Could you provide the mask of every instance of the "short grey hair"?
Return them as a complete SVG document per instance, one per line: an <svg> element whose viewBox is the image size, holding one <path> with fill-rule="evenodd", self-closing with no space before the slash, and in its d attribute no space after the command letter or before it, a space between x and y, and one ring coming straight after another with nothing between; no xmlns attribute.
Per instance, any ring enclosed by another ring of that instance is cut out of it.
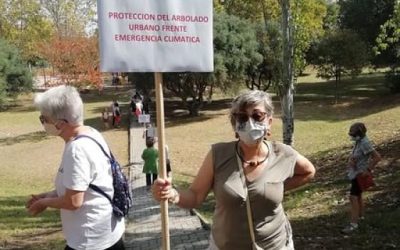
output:
<svg viewBox="0 0 400 250"><path fill-rule="evenodd" d="M231 105L230 114L230 121L233 128L235 128L236 124L235 114L239 112L244 112L247 108L255 106L261 104L265 105L264 106L268 117L271 117L273 114L273 109L274 109L271 97L268 93L258 90L249 90L251 91L246 91L234 98Z"/></svg>
<svg viewBox="0 0 400 250"><path fill-rule="evenodd" d="M50 89L42 93L36 95L34 100L34 104L39 110L42 114L48 116L53 119L58 120L66 120L69 124L74 125L83 125L83 103L81 98L77 89L71 86L62 85Z"/></svg>

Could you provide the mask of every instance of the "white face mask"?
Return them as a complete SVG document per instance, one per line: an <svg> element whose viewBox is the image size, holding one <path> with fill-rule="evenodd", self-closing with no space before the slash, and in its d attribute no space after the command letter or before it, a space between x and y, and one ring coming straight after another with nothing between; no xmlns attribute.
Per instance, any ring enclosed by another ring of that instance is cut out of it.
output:
<svg viewBox="0 0 400 250"><path fill-rule="evenodd" d="M241 141L248 145L252 145L256 144L262 140L265 134L266 128L267 128L265 124L261 122L255 122L252 118L248 118L250 119L245 123L237 123L236 126L236 131L238 134Z"/></svg>
<svg viewBox="0 0 400 250"><path fill-rule="evenodd" d="M56 136L60 135L61 131L59 128L58 130L55 124L46 123L47 122L43 123L44 130L45 130L48 135Z"/></svg>

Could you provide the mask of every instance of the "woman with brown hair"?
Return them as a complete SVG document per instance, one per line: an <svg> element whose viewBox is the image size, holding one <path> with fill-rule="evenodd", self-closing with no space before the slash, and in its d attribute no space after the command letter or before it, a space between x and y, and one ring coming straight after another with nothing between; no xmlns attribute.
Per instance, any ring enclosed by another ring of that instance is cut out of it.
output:
<svg viewBox="0 0 400 250"><path fill-rule="evenodd" d="M233 100L230 112L230 122L239 140L223 143L214 144L206 156L200 169L189 189L185 190L177 190L173 188L170 179L158 179L152 187L153 195L157 200L167 200L183 208L194 208L199 206L205 199L208 193L213 190L216 202L209 244L209 249L231 250L256 249L294 249L292 237L291 227L283 208L282 202L285 191L304 185L313 178L315 171L313 164L291 147L278 142L269 141L265 139L270 132L272 123L273 108L271 99L267 93L260 91L249 91L240 95Z"/></svg>

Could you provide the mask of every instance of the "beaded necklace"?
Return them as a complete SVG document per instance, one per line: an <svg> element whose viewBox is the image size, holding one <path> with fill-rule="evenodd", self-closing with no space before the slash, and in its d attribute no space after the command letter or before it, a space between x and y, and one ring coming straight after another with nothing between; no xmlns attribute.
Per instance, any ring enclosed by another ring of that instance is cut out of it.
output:
<svg viewBox="0 0 400 250"><path fill-rule="evenodd" d="M267 146L268 150L268 152L263 160L259 161L248 161L244 160L243 156L240 153L238 147L239 149L239 144L238 146L239 140L236 144L236 152L242 162L247 164L251 167L256 167L265 162L267 159L269 155L269 146L267 142L265 141L262 142ZM258 149L257 154L258 156L259 150L259 149Z"/></svg>

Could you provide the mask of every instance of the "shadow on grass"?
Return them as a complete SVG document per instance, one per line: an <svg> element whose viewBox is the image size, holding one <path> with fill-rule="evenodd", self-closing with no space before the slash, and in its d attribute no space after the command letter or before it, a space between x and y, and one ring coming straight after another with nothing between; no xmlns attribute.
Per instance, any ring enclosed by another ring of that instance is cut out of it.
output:
<svg viewBox="0 0 400 250"><path fill-rule="evenodd" d="M61 225L59 215L59 211L57 210L50 209L37 216L33 217L28 214L25 205L28 197L24 196L15 196L13 197L0 197L0 218L1 222L0 227L0 235L10 235L10 237L6 237L7 241L3 241L0 236L0 247L7 249L50 249L47 247L54 246L55 248L50 248L52 249L56 249L58 245L66 243L59 243L60 239L52 241L48 237L55 234L59 234L61 231Z"/></svg>
<svg viewBox="0 0 400 250"><path fill-rule="evenodd" d="M26 134L20 135L13 137L9 137L1 138L0 141L0 146L8 146L20 143L31 142L39 142L45 140L49 138L46 133L45 131L36 131L38 132L34 132Z"/></svg>
<svg viewBox="0 0 400 250"><path fill-rule="evenodd" d="M345 235L340 232L348 222L348 214L344 206L341 212L331 213L327 215L316 216L308 219L296 220L292 219L291 222L293 230L294 240L296 249L332 249L330 250L343 249L397 249L400 244L400 240L398 236L399 228L397 221L400 219L400 209L396 208L368 208L367 202L366 219L359 224L359 229L350 235Z"/></svg>
<svg viewBox="0 0 400 250"><path fill-rule="evenodd" d="M387 110L396 107L400 105L400 95L391 94L388 89L384 87L384 77L381 75L367 75L354 79L345 79L339 85L339 97L338 104L334 104L335 95L334 91L335 85L334 81L311 83L304 83L298 84L295 96L295 101L296 119L303 120L311 120L340 121L358 118Z"/></svg>
<svg viewBox="0 0 400 250"><path fill-rule="evenodd" d="M90 103L103 102L109 100L110 105L113 99L117 100L121 102L128 102L130 99L133 93L132 89L134 88L132 86L124 85L125 86L121 86L105 88L101 94L96 90L91 90L87 93L85 94L81 94L82 100L86 103Z"/></svg>
<svg viewBox="0 0 400 250"><path fill-rule="evenodd" d="M230 107L231 99L222 99L213 101L210 103L205 102L203 107L200 111L198 116L190 116L188 110L182 106L182 102L176 100L166 99L164 102L164 110L166 123L166 127L171 127L183 125L193 123L202 122L218 117L222 115L229 115L225 110Z"/></svg>

